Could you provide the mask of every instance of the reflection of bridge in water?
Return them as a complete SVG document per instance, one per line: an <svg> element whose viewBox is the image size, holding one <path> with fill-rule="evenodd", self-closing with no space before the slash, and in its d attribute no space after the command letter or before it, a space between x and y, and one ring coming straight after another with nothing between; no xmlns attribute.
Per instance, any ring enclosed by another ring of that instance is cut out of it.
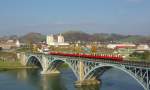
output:
<svg viewBox="0 0 150 90"><path fill-rule="evenodd" d="M58 67L63 63L64 63L68 64L70 68L71 68L75 75L77 79L77 83L78 85L89 84L90 81L90 84L96 84L100 82L98 81L97 81L99 76L101 75L107 70L111 67L119 69L125 72L135 79L145 90L150 90L150 68L149 64L143 63L132 62L126 61L119 62L110 60L106 60L100 59L102 60L96 59L90 59L79 57L71 57L52 55L41 54L29 53L21 53L20 56L21 56L21 60L24 65L30 64L32 63L40 65L42 69L42 74L54 73L56 72Z"/></svg>

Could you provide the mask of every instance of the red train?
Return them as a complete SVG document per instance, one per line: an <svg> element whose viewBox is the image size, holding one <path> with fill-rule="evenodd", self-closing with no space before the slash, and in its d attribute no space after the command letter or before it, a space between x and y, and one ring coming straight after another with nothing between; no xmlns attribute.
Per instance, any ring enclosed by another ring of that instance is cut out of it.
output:
<svg viewBox="0 0 150 90"><path fill-rule="evenodd" d="M79 57L93 59L106 59L116 61L123 61L123 57L119 55L101 55L103 54L99 55L89 54L85 54L71 53L57 52L49 52L50 55L57 55L62 56L75 57Z"/></svg>

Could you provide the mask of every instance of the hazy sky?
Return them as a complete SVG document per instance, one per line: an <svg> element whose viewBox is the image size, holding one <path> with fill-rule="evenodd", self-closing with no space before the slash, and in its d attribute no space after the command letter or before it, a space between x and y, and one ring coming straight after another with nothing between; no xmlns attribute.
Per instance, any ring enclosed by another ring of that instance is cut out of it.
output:
<svg viewBox="0 0 150 90"><path fill-rule="evenodd" d="M87 32L92 33L111 33L132 34L139 34L150 35L150 0L0 0L0 36L3 35L17 34L20 35L30 32L38 32L46 34L64 32L62 31L74 30Z"/></svg>

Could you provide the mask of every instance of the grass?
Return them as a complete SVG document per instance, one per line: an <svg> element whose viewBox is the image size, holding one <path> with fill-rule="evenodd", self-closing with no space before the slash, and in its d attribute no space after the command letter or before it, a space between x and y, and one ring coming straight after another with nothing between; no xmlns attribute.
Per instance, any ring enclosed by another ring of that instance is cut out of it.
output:
<svg viewBox="0 0 150 90"><path fill-rule="evenodd" d="M23 65L20 65L22 64L18 61L13 61L15 62L9 61L1 61L0 59L0 68L16 68L23 67Z"/></svg>

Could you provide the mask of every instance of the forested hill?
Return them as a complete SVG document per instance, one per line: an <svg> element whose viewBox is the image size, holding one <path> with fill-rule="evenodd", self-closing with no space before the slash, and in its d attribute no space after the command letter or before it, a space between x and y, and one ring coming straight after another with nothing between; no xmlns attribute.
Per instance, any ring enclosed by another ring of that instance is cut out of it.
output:
<svg viewBox="0 0 150 90"><path fill-rule="evenodd" d="M105 42L114 41L127 42L142 43L149 43L150 41L150 36L146 36L134 35L127 35L113 34L101 33L97 33L91 34L79 31L69 31L67 32L63 32L62 34L64 37L66 42L67 41L71 42L78 41L87 41L85 42L90 41L96 41ZM32 32L30 33L29 33L23 36L19 37L18 37L15 35L7 37L5 36L6 37L1 37L0 40L5 39L17 39L17 38L22 42L31 42L29 41L36 42L45 41L46 39L46 35L41 34L41 33ZM54 35L57 40L57 37L56 37L59 33L55 35Z"/></svg>
<svg viewBox="0 0 150 90"><path fill-rule="evenodd" d="M141 43L146 43L150 42L150 36L146 36L134 35L127 35L115 34L99 33L90 34L88 33L77 31L67 31L69 32L64 32L63 35L64 36L66 41L79 41L77 40L84 41L95 41L106 42L113 41L126 42Z"/></svg>

